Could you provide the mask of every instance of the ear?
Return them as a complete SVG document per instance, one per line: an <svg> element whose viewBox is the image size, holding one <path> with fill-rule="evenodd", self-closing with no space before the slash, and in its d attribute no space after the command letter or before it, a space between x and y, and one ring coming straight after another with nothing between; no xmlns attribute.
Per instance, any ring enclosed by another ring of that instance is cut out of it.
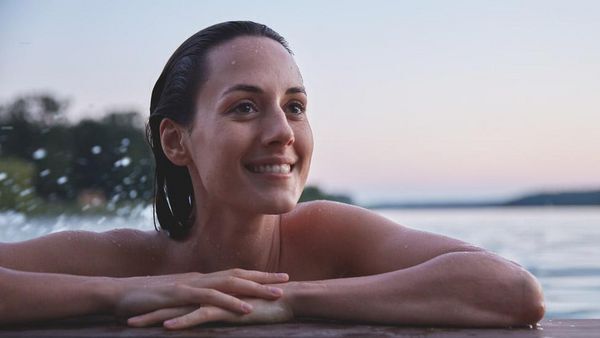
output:
<svg viewBox="0 0 600 338"><path fill-rule="evenodd" d="M176 165L181 166L187 165L190 161L189 153L188 152L184 145L184 128L169 118L165 118L161 121L159 129L161 145L164 153L169 160Z"/></svg>

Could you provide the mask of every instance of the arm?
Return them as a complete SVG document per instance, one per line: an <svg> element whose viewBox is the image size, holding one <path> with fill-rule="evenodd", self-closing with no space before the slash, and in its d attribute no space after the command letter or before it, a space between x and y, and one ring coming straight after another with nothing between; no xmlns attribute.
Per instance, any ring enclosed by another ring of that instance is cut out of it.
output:
<svg viewBox="0 0 600 338"><path fill-rule="evenodd" d="M239 314L246 314L252 311L252 305L236 297L253 297L274 300L281 296L281 289L262 284L287 282L287 275L235 269L207 274L187 273L171 275L121 278L79 276L62 274L26 272L0 268L0 325L62 318L92 314L111 314L125 319L134 315L178 307L208 305Z"/></svg>
<svg viewBox="0 0 600 338"><path fill-rule="evenodd" d="M294 318L315 318L397 325L459 326L470 327L496 327L523 326L535 324L543 317L544 310L540 285L530 274L519 266L489 253L481 251L467 251L443 254L421 264L405 269L375 275L314 281L301 281L275 285L284 289L284 297L274 301L246 298L242 299L253 305L254 309L251 313L241 316L225 310L213 307L186 308L140 316L137 322L140 326L155 324L174 317L176 321L165 322L166 328L181 329L212 321L222 321L236 323L271 323L284 322Z"/></svg>
<svg viewBox="0 0 600 338"><path fill-rule="evenodd" d="M0 324L45 320L80 315L107 313L125 317L171 307L210 304L238 313L246 313L250 311L238 297L249 296L267 299L277 299L280 295L272 292L265 284L285 282L288 276L236 269L205 274L191 273L157 276L131 277L136 274L149 275L152 266L131 259L136 253L148 258L138 247L147 243L137 241L140 245L128 246L120 243L132 242L132 236L139 235L128 230L119 230L101 234L85 232L63 232L20 243L0 243Z"/></svg>
<svg viewBox="0 0 600 338"><path fill-rule="evenodd" d="M304 212L311 225L309 231L326 228L330 231L322 231L317 235L329 243L328 250L338 257L347 257L343 270L350 272L343 278L311 283L296 283L296 289L285 290L290 297L292 307L296 316L314 316L335 319L365 320L385 323L457 326L496 326L527 325L535 323L544 316L543 296L540 285L534 277L519 265L470 244L448 237L412 229L397 224L366 209L332 202L314 202Z"/></svg>
<svg viewBox="0 0 600 338"><path fill-rule="evenodd" d="M24 272L0 268L0 325L10 323L60 318L78 315L83 315L95 313L109 313L112 309L110 299L110 292L108 278L100 277L90 277L56 274Z"/></svg>
<svg viewBox="0 0 600 338"><path fill-rule="evenodd" d="M250 313L252 306L236 297L244 296L273 300L281 297L281 290L273 292L273 288L262 284L279 283L287 280L287 275L235 269L207 274L189 273L170 275L120 278L80 276L63 274L24 272L0 268L0 325L62 318L92 314L113 314L120 318L124 318L144 313L185 306L210 305L240 314Z"/></svg>
<svg viewBox="0 0 600 338"><path fill-rule="evenodd" d="M296 317L310 317L392 324L495 327L534 324L543 317L544 310L542 290L536 279L519 265L462 241L401 226L367 210L351 206L328 202L311 202L299 207L294 218L301 220L292 237L298 244L299 251L289 247L302 262L312 266L332 265L336 267L335 272L310 281L300 278L283 285L277 285L284 289L284 296L277 301L269 302L256 299L244 299L256 308L251 314L239 316L217 309L202 308L193 312L185 311L156 317L146 316L143 321L147 324L175 317L179 323L171 328L183 328L210 321L251 322L281 322Z"/></svg>
<svg viewBox="0 0 600 338"><path fill-rule="evenodd" d="M426 262L406 269L369 276L309 282L293 282L284 290L295 317L311 317L393 324L488 327L529 325L534 324L542 318L544 312L540 287L536 280L523 269L489 253L483 252L455 252L441 255Z"/></svg>

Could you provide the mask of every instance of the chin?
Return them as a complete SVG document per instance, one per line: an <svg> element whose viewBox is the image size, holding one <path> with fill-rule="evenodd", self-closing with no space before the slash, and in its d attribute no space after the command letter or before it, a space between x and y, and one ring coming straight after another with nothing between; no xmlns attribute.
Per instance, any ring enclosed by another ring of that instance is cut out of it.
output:
<svg viewBox="0 0 600 338"><path fill-rule="evenodd" d="M274 197L266 198L257 198L254 202L255 209L258 213L265 214L282 214L287 213L293 210L297 204L298 198L293 198L288 196L283 198L272 198Z"/></svg>

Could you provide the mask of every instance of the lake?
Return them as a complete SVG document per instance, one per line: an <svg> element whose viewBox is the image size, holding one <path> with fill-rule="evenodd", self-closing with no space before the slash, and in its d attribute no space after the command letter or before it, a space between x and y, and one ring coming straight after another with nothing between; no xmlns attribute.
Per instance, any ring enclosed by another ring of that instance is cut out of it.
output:
<svg viewBox="0 0 600 338"><path fill-rule="evenodd" d="M457 238L482 247L521 264L538 277L544 289L547 310L546 318L600 318L600 207L570 207L552 208L541 208L438 209L392 210L376 210L380 214L404 225ZM65 216L29 219L20 214L10 213L0 213L0 241L7 242L19 241L54 232L70 229L80 229L96 231L105 231L113 228L124 227L146 230L153 229L151 208L139 207L132 210L118 210L122 216L107 217L101 216Z"/></svg>

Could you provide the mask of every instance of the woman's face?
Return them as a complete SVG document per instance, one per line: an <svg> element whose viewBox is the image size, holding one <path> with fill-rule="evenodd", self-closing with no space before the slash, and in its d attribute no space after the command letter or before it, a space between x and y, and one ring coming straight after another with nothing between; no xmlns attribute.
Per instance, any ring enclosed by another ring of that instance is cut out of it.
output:
<svg viewBox="0 0 600 338"><path fill-rule="evenodd" d="M239 37L216 47L208 53L206 67L207 74L206 81L201 84L196 103L196 110L191 132L185 142L193 163L188 165L193 181L197 198L216 203L220 206L224 203L238 209L268 214L286 213L294 207L302 191L308 175L313 146L312 134L306 114L307 98L299 70L292 57L278 42L262 37Z"/></svg>

